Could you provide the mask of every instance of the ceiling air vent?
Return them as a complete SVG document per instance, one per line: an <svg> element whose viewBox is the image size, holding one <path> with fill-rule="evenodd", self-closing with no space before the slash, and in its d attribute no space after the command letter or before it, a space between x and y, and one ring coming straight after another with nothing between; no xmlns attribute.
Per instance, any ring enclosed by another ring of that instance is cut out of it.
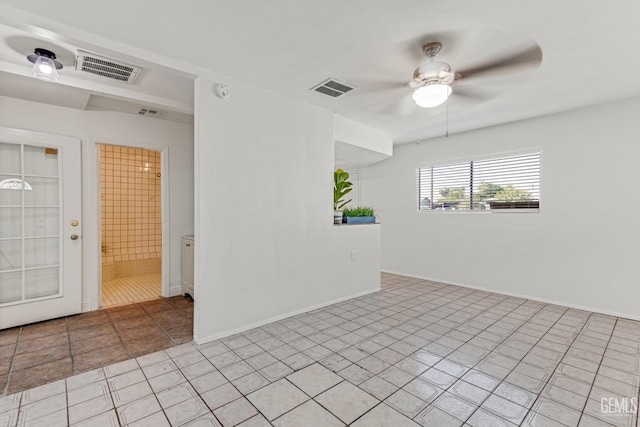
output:
<svg viewBox="0 0 640 427"><path fill-rule="evenodd" d="M355 87L331 78L310 89L312 90L335 98L339 97L352 90L356 88Z"/></svg>
<svg viewBox="0 0 640 427"><path fill-rule="evenodd" d="M168 113L165 111L159 111L154 109L146 108L142 108L138 111L138 115L140 115L148 117L152 117L160 119L164 119Z"/></svg>
<svg viewBox="0 0 640 427"><path fill-rule="evenodd" d="M143 68L121 62L114 59L94 54L86 51L78 50L76 57L76 71L86 72L108 78L132 84Z"/></svg>

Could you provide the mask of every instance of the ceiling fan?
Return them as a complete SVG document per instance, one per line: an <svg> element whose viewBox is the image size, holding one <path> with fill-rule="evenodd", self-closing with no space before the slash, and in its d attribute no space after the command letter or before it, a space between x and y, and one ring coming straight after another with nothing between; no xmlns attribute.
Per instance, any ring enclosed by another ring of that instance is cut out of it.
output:
<svg viewBox="0 0 640 427"><path fill-rule="evenodd" d="M413 91L410 96L419 107L430 108L440 105L447 101L450 95L462 96L472 98L480 97L467 82L476 82L476 77L487 76L500 77L529 69L537 68L542 62L542 49L534 43L525 48L476 65L461 69L455 69L449 64L435 59L442 49L442 43L435 41L425 43L422 47L422 52L428 61L414 71L412 80L407 84ZM402 88L406 89L406 83L395 86L396 90ZM481 99L487 96L480 96ZM478 84L482 84L481 80Z"/></svg>

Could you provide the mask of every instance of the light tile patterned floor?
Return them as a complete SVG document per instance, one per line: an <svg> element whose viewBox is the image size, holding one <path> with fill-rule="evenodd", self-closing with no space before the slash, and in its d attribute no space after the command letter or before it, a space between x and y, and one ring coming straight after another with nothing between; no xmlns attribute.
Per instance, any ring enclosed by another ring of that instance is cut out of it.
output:
<svg viewBox="0 0 640 427"><path fill-rule="evenodd" d="M640 322L506 296L398 276L383 274L384 287L381 292L339 303L200 346L190 343L111 365L0 399L0 425L137 425L156 426L197 424L205 426L353 426L357 427L450 426L636 426L637 417L633 410L638 398L640 378ZM629 413L612 414L615 402L628 404Z"/></svg>
<svg viewBox="0 0 640 427"><path fill-rule="evenodd" d="M154 274L146 274L119 278L109 281L103 282L102 287L102 308L110 307L161 298L162 294L161 284L162 282L162 277L160 273Z"/></svg>

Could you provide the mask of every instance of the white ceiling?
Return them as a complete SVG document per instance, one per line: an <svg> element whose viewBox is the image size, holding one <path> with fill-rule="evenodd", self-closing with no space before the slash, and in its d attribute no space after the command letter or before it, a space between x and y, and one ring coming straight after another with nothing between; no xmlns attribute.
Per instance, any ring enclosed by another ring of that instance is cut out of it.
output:
<svg viewBox="0 0 640 427"><path fill-rule="evenodd" d="M482 2L409 0L306 0L302 1L216 0L192 0L185 2L166 0L111 0L107 2L65 0L64 5L48 0L0 0L4 18L29 23L75 40L102 40L92 48L128 52L128 62L140 63L135 53L171 59L175 62L213 70L328 109L359 122L392 133L397 144L444 135L447 128L454 133L640 95L640 55L636 54L635 44L640 38L640 2L629 0L606 2L599 0L486 0ZM398 105L407 115L396 115L397 104L411 89L375 90L409 81L415 68L421 64L420 49L423 42L432 40L435 34L445 44L439 58L460 69L491 60L535 42L542 48L544 57L539 69L506 77L489 77L458 83L489 98L471 101L454 97L444 106L433 109L420 109L410 104ZM309 91L311 87L329 77L354 84L358 88L338 100ZM144 94L173 102L173 106L193 103L176 89L171 95L146 88ZM165 75L155 81L162 87Z"/></svg>
<svg viewBox="0 0 640 427"><path fill-rule="evenodd" d="M349 170L357 170L376 163L388 158L392 156L377 151L371 150L355 145L336 140L334 143L334 167Z"/></svg>
<svg viewBox="0 0 640 427"><path fill-rule="evenodd" d="M103 46L96 46L83 41L73 40L57 36L24 25L3 25L0 19L0 95L76 109L118 111L135 114L142 108L150 108L165 112L164 119L193 124L193 75L119 52L113 51ZM75 70L75 57L77 49L84 49L112 58L117 61L132 64L143 68L133 85L82 72ZM31 63L25 58L37 48L44 48L55 52L57 60L63 64L58 85L34 79L31 75Z"/></svg>

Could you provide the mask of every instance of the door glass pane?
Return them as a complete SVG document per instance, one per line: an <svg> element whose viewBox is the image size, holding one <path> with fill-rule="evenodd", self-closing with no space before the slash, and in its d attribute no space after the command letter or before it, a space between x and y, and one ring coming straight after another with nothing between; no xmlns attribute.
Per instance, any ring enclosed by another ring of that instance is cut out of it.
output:
<svg viewBox="0 0 640 427"><path fill-rule="evenodd" d="M48 268L25 271L25 293L26 299L35 298L59 294L59 267L51 267L53 268Z"/></svg>
<svg viewBox="0 0 640 427"><path fill-rule="evenodd" d="M7 174L19 174L21 173L20 169L21 165L20 156L20 145L14 144L0 143L0 173Z"/></svg>
<svg viewBox="0 0 640 427"><path fill-rule="evenodd" d="M21 213L21 208L14 208L0 207L0 238L21 237L21 228L22 224Z"/></svg>
<svg viewBox="0 0 640 427"><path fill-rule="evenodd" d="M0 240L0 271L22 269L22 241L19 239L14 239L10 240Z"/></svg>
<svg viewBox="0 0 640 427"><path fill-rule="evenodd" d="M22 202L22 180L14 176L4 175L0 175L0 206L21 206Z"/></svg>
<svg viewBox="0 0 640 427"><path fill-rule="evenodd" d="M0 305L29 299L61 295L61 239L60 235L61 201L60 161L62 152L58 149L6 143L0 142Z"/></svg>
<svg viewBox="0 0 640 427"><path fill-rule="evenodd" d="M25 237L57 236L59 232L59 208L31 208L27 207L25 210Z"/></svg>
<svg viewBox="0 0 640 427"><path fill-rule="evenodd" d="M58 150L54 148L50 148L30 146L25 145L24 148L24 175L58 176Z"/></svg>
<svg viewBox="0 0 640 427"><path fill-rule="evenodd" d="M22 274L21 270L16 272L0 272L0 304L22 300Z"/></svg>
<svg viewBox="0 0 640 427"><path fill-rule="evenodd" d="M59 201L58 178L52 178L25 177L25 181L31 186L32 190L25 190L25 206L49 206L54 207L58 206Z"/></svg>
<svg viewBox="0 0 640 427"><path fill-rule="evenodd" d="M28 268L59 265L59 238L34 238L25 240L25 267Z"/></svg>
<svg viewBox="0 0 640 427"><path fill-rule="evenodd" d="M61 276L61 238L60 234L61 206L61 198L60 163L62 152L58 149L0 142L0 305L38 298L60 295L62 285Z"/></svg>

